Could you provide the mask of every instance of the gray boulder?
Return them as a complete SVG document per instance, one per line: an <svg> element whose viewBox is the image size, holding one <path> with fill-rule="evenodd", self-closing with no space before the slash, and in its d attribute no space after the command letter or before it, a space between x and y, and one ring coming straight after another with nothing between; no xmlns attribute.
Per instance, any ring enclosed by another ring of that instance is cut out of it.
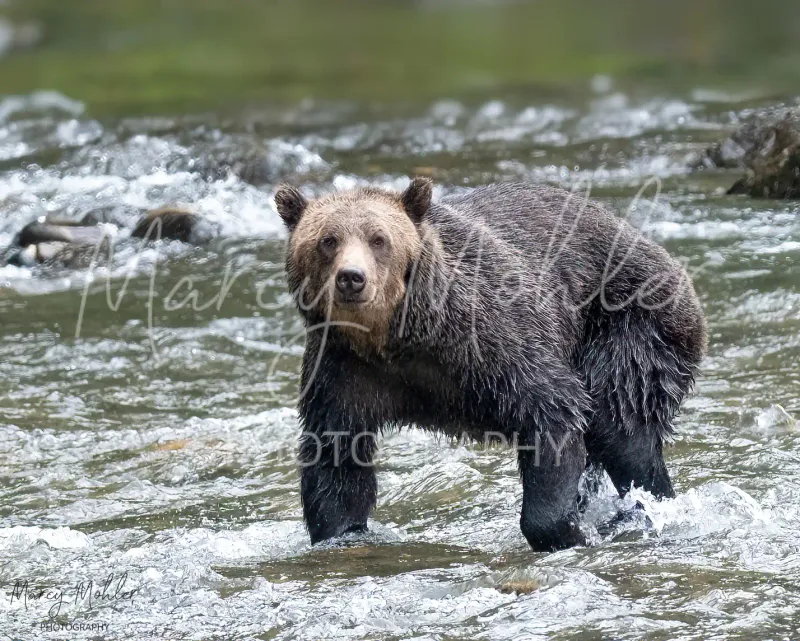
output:
<svg viewBox="0 0 800 641"><path fill-rule="evenodd" d="M755 198L794 199L800 197L800 108L778 108L754 114L727 138L712 145L690 163L695 168L741 169L745 174L726 193L733 194L745 194Z"/></svg>
<svg viewBox="0 0 800 641"><path fill-rule="evenodd" d="M773 123L760 126L750 148L746 151L743 161L746 174L729 189L729 194L747 194L754 198L793 199L800 198L800 110L786 111L782 118Z"/></svg>

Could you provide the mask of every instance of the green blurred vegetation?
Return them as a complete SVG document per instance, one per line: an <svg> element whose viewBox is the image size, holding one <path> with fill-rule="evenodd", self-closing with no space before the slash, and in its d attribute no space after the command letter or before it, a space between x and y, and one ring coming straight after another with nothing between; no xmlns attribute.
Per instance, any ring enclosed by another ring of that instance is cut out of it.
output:
<svg viewBox="0 0 800 641"><path fill-rule="evenodd" d="M794 87L800 78L800 3L796 1L705 0L639 1L542 0L516 3L374 0L370 2L219 0L15 0L1 10L15 20L36 20L43 26L44 40L39 47L0 59L0 90L5 94L52 88L88 103L91 113L110 115L198 111L266 101L285 102L311 97L390 101L424 99L538 85L562 85L600 73L655 82L688 83L713 79L716 85L765 83L773 89Z"/></svg>

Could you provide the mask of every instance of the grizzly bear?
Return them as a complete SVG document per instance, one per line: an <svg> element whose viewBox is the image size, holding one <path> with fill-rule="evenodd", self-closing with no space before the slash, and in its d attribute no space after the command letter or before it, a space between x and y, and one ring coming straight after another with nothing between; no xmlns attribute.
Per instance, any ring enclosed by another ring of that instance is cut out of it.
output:
<svg viewBox="0 0 800 641"><path fill-rule="evenodd" d="M409 424L446 434L515 444L523 488L520 528L534 551L554 550L586 542L578 524L579 480L588 464L607 471L621 495L636 485L662 498L675 496L661 450L673 432L672 421L693 382L706 346L704 317L687 273L675 259L602 206L561 189L514 184L487 185L432 202L432 182L417 177L402 194L367 186L308 200L294 187L280 186L275 205L289 231L286 277L308 331L300 381L299 417L303 428L299 448L302 508L312 543L366 528L368 515L376 503L377 483L372 461L380 431Z"/></svg>

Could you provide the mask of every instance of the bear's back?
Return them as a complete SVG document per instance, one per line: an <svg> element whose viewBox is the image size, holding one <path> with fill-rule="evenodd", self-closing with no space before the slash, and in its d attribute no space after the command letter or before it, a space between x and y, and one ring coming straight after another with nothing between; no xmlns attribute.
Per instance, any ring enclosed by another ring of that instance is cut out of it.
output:
<svg viewBox="0 0 800 641"><path fill-rule="evenodd" d="M431 208L428 219L453 251L474 239L508 249L510 253L522 258L529 268L540 272L542 268L553 271L557 279L578 277L584 285L594 287L603 274L611 274L618 265L623 269L619 275L635 282L643 282L655 273L674 270L678 265L663 248L646 238L624 220L602 205L575 193L551 186L535 186L518 183L501 183L478 187L463 193L446 197Z"/></svg>
<svg viewBox="0 0 800 641"><path fill-rule="evenodd" d="M555 240L568 240L567 247L582 245L592 248L609 243L624 223L609 210L575 193L551 186L535 186L519 183L502 183L477 187L464 193L442 198L440 208L432 208L430 221L446 227L459 226L463 230L474 229L525 251L529 255L545 254L547 246Z"/></svg>
<svg viewBox="0 0 800 641"><path fill-rule="evenodd" d="M530 296L538 297L541 292L557 293L552 302L558 307L557 297L582 316L591 301L601 297L605 306L628 305L642 293L647 304L658 304L678 290L686 290L692 307L697 307L694 292L682 266L669 255L664 248L649 240L607 208L580 195L555 187L505 183L484 186L444 198L430 209L427 220L437 231L446 251L461 266L481 272L477 279L491 281L500 286L519 281L522 291L516 303L525 303ZM565 322L563 310L551 309ZM530 306L541 306L541 300L530 300Z"/></svg>

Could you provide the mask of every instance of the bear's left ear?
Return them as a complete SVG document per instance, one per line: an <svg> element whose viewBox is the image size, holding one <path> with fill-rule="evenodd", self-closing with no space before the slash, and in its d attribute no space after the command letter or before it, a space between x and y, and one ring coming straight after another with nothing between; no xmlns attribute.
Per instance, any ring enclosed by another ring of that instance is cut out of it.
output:
<svg viewBox="0 0 800 641"><path fill-rule="evenodd" d="M418 177L413 179L407 189L402 193L401 198L402 205L409 216L414 223L420 223L429 209L431 204L433 184L429 178Z"/></svg>
<svg viewBox="0 0 800 641"><path fill-rule="evenodd" d="M289 231L293 231L297 225L303 213L308 205L307 199L294 187L284 184L279 186L275 196L275 202L277 210Z"/></svg>

